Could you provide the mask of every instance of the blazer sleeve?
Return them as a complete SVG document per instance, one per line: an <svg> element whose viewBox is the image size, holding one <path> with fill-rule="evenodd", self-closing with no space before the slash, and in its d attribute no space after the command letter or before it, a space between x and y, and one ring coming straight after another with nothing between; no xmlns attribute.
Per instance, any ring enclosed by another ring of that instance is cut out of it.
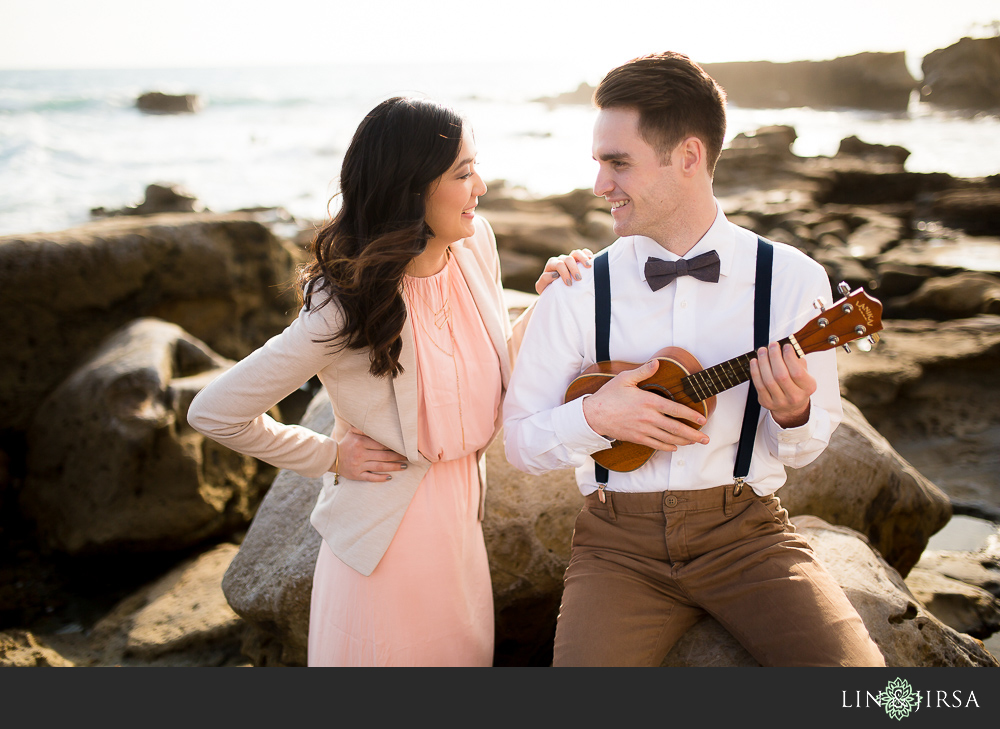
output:
<svg viewBox="0 0 1000 729"><path fill-rule="evenodd" d="M332 302L318 311L303 309L286 329L212 381L193 399L188 412L188 422L197 431L236 451L252 456L277 467L292 470L312 479L332 469L337 453L337 443L330 437L296 424L282 424L267 414L270 409L322 370L336 367L337 355L329 343L321 341L340 329L336 304Z"/></svg>

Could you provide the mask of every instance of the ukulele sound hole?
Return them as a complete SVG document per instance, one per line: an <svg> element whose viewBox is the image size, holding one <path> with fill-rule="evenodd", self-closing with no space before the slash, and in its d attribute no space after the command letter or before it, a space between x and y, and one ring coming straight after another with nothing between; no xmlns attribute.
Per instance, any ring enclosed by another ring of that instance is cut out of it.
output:
<svg viewBox="0 0 1000 729"><path fill-rule="evenodd" d="M674 399L670 392L662 385L656 384L652 384L643 388L647 390L647 391L673 401Z"/></svg>

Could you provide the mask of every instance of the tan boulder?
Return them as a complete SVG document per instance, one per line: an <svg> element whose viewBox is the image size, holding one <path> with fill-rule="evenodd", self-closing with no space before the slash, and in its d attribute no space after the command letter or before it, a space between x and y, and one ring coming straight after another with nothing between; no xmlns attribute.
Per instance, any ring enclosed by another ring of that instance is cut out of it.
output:
<svg viewBox="0 0 1000 729"><path fill-rule="evenodd" d="M951 276L929 279L911 294L885 302L885 315L889 318L950 320L968 318L981 314L1000 315L1000 277L980 272L962 272Z"/></svg>
<svg viewBox="0 0 1000 729"><path fill-rule="evenodd" d="M5 356L0 359L0 414L6 429L24 430L39 405L105 338L135 318L150 316L174 322L227 358L239 359L282 330L295 313L295 295L282 289L292 276L298 253L275 237L253 214L224 214L177 213L145 217L127 216L109 218L58 232L0 236L0 340L5 344Z"/></svg>
<svg viewBox="0 0 1000 729"><path fill-rule="evenodd" d="M96 663L102 665L229 666L246 664L240 649L244 624L227 603L221 587L222 577L238 550L235 544L223 543L181 563L164 575L118 603L92 630L90 640Z"/></svg>
<svg viewBox="0 0 1000 729"><path fill-rule="evenodd" d="M41 542L52 549L70 554L165 550L189 547L211 537L223 537L247 524L276 470L249 457L239 455L192 430L185 419L190 401L207 383L231 364L175 325L155 318L138 319L112 336L44 401L37 411L27 434L27 472L21 499L23 514L35 522Z"/></svg>
<svg viewBox="0 0 1000 729"><path fill-rule="evenodd" d="M905 576L917 562L930 537L946 524L952 513L948 497L900 456L885 439L871 426L853 403L842 399L844 419L833 435L829 446L814 462L800 469L787 469L788 480L778 493L780 501L792 516L813 515L832 523L849 527L865 535L892 567Z"/></svg>

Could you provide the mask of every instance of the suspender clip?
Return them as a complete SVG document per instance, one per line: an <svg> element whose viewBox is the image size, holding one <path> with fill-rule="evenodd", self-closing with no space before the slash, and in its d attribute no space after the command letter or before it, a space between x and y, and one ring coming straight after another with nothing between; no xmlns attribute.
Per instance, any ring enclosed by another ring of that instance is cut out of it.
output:
<svg viewBox="0 0 1000 729"><path fill-rule="evenodd" d="M742 477L736 477L734 482L733 496L739 496L743 489L745 479Z"/></svg>
<svg viewBox="0 0 1000 729"><path fill-rule="evenodd" d="M606 484L600 483L598 485L598 496L599 500L602 504L606 503L606 499L605 492Z"/></svg>

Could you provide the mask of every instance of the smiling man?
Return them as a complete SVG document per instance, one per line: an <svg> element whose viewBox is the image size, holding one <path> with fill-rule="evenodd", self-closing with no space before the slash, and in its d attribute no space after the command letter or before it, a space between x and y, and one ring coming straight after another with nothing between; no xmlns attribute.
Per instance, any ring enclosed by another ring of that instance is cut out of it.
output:
<svg viewBox="0 0 1000 729"><path fill-rule="evenodd" d="M842 414L834 350L798 356L792 347L776 344L814 316L814 300L833 301L825 269L792 247L767 241L727 220L713 192L713 175L725 135L725 92L687 56L669 52L637 58L607 73L595 92L594 158L599 168L593 192L609 201L617 240L603 251L574 287L549 287L539 299L526 331L504 408L505 449L511 464L531 474L573 467L586 503L577 519L555 638L554 666L658 666L683 633L706 614L715 617L764 666L883 666L883 658L851 603L795 530L775 494L785 481L785 468L809 464L826 448ZM667 346L693 372L756 351L749 365L749 382L726 387L715 396L715 407L699 410L640 386L665 365L658 358ZM611 362L596 389L573 397L571 383L597 362ZM636 445L650 454L639 462L609 463L605 457L623 445Z"/></svg>

